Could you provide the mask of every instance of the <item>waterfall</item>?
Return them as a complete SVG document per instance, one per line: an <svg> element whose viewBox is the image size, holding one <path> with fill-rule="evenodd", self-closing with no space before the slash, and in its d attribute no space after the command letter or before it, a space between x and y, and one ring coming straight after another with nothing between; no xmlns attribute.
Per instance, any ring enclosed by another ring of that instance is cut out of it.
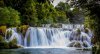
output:
<svg viewBox="0 0 100 54"><path fill-rule="evenodd" d="M23 46L26 47L45 47L43 46L50 47L79 47L77 48L91 47L92 46L91 41L92 35L93 35L92 31L87 28L84 28L84 25L78 25L80 24L73 25L75 24L71 25L73 24L62 24L62 27L60 28L52 28L54 27L51 28L46 25L48 27L30 27L28 28L24 37L23 36L21 33L18 33L16 28L11 28L13 29L10 28L6 30L8 31L12 31L12 34L8 35L7 36L7 31L6 34L5 39L8 41L10 41L16 38L18 44ZM85 32L86 29L88 32Z"/></svg>

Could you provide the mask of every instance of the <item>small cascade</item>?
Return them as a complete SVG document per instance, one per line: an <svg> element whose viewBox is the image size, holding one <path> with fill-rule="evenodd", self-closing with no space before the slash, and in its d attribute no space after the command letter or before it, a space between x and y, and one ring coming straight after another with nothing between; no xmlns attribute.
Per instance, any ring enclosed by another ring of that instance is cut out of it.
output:
<svg viewBox="0 0 100 54"><path fill-rule="evenodd" d="M46 47L44 46L49 47L74 47L81 48L90 47L92 46L91 42L91 38L93 34L92 31L87 28L84 28L84 25L76 25L72 24L74 25L70 24L62 24L62 28L53 28L53 27L51 28L47 26L48 27L30 27L28 28L24 37L23 36L21 33L17 32L17 29L15 28L11 28L7 29L5 39L8 41L12 41L10 40L16 39L18 44L23 46L26 47ZM11 34L9 36L8 32L10 32L11 30Z"/></svg>

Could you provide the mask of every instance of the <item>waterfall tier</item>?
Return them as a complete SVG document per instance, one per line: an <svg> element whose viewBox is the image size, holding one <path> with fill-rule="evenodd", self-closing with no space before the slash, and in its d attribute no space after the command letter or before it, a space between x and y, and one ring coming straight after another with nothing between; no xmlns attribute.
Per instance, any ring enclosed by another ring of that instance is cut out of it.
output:
<svg viewBox="0 0 100 54"><path fill-rule="evenodd" d="M10 41L14 39L18 40L17 41L17 44L21 45L25 47L45 47L43 46L48 47L80 47L78 48L91 47L92 46L91 42L91 38L93 34L89 29L83 27L85 26L81 25L69 25L71 24L65 25L63 24L62 28L53 28L47 27L49 28L45 27L29 27L27 30L25 35L21 35L23 34L16 31L18 30L15 28L10 28L6 30L9 31L13 31L10 33L13 33L9 36L8 34L7 36L7 31L6 34L5 39L8 41ZM88 32L85 32L86 29ZM8 36L10 37L8 39Z"/></svg>

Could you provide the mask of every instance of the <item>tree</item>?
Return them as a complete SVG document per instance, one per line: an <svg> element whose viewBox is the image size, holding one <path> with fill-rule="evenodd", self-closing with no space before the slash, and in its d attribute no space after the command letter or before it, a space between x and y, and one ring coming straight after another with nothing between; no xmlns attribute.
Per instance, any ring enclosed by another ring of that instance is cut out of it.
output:
<svg viewBox="0 0 100 54"><path fill-rule="evenodd" d="M44 24L53 23L54 21L54 16L53 18L54 13L54 9L53 5L48 3L48 2L44 3L39 3L36 5L37 13L39 21L40 24ZM55 15L55 17L56 17L56 16Z"/></svg>
<svg viewBox="0 0 100 54"><path fill-rule="evenodd" d="M2 0L0 0L0 7L3 7L4 5L4 1Z"/></svg>
<svg viewBox="0 0 100 54"><path fill-rule="evenodd" d="M6 7L2 8L0 8L0 25L5 25L12 26L16 26L20 24L20 19L19 12L9 7L8 8Z"/></svg>
<svg viewBox="0 0 100 54"><path fill-rule="evenodd" d="M97 41L96 42L99 42L100 41L100 37L99 37L100 33L99 32L100 31L100 26L99 23L100 23L100 14L99 13L100 13L100 3L99 3L100 1L99 0L87 0L87 1L86 0L81 1L79 0L78 2L79 2L79 5L81 5L81 8L85 9L85 14L86 16L90 16L88 18L91 21L92 20L92 21L95 21L92 23L89 24L90 25L89 28L91 28L94 32L95 33L95 36L97 39L96 39ZM84 2L83 2L84 1ZM83 2L83 3L82 2Z"/></svg>
<svg viewBox="0 0 100 54"><path fill-rule="evenodd" d="M25 4L27 0L3 0L5 5L5 6L9 7L13 7L12 8L19 11L20 12L22 13L20 14L23 14L23 10L22 9Z"/></svg>
<svg viewBox="0 0 100 54"><path fill-rule="evenodd" d="M79 0L76 2L74 3L77 4L76 6L83 9L84 10L86 10L84 12L86 17L85 20L85 26L86 26L92 29L94 33L94 35L92 39L92 44L93 42L94 46L96 46L95 50L93 54L97 54L100 53L99 51L100 51L99 47L100 49L100 13L99 15L100 11L100 1L98 0ZM93 47L93 49L94 49L94 48ZM96 48L97 48L97 49L96 50Z"/></svg>
<svg viewBox="0 0 100 54"><path fill-rule="evenodd" d="M58 4L55 8L58 10L56 11L70 11L70 7L71 8L68 3L61 2L59 3Z"/></svg>
<svg viewBox="0 0 100 54"><path fill-rule="evenodd" d="M36 5L34 1L32 0L26 0L28 1L24 4L23 9L22 19L21 17L22 24L29 24L27 25L33 26L34 25L35 26L36 25L38 21L36 9Z"/></svg>
<svg viewBox="0 0 100 54"><path fill-rule="evenodd" d="M69 23L69 19L67 14L70 10L70 5L69 7L68 3L65 3L61 2L54 8L57 10L58 14L57 18L59 23Z"/></svg>

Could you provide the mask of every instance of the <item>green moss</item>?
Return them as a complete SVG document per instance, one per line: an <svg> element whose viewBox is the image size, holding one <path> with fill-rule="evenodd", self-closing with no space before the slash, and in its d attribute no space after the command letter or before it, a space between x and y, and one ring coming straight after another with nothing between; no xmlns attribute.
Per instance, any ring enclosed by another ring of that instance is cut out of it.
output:
<svg viewBox="0 0 100 54"><path fill-rule="evenodd" d="M21 48L21 46L18 46L17 43L17 39L16 38L9 42L6 42L0 34L0 49L12 49L17 48Z"/></svg>
<svg viewBox="0 0 100 54"><path fill-rule="evenodd" d="M1 34L0 36L0 42L2 42L4 40Z"/></svg>
<svg viewBox="0 0 100 54"><path fill-rule="evenodd" d="M22 35L25 36L26 32L29 27L28 25L24 25L17 27L17 32L24 34Z"/></svg>
<svg viewBox="0 0 100 54"><path fill-rule="evenodd" d="M0 26L0 35L3 35L4 36L7 28L5 27L7 26Z"/></svg>
<svg viewBox="0 0 100 54"><path fill-rule="evenodd" d="M78 27L76 36L80 36L81 32L81 31Z"/></svg>
<svg viewBox="0 0 100 54"><path fill-rule="evenodd" d="M15 37L13 40L9 42L9 48L13 49L15 48L19 48L21 47L17 45L17 39Z"/></svg>
<svg viewBox="0 0 100 54"><path fill-rule="evenodd" d="M8 49L9 47L9 46L8 42L2 41L0 43L0 49Z"/></svg>

